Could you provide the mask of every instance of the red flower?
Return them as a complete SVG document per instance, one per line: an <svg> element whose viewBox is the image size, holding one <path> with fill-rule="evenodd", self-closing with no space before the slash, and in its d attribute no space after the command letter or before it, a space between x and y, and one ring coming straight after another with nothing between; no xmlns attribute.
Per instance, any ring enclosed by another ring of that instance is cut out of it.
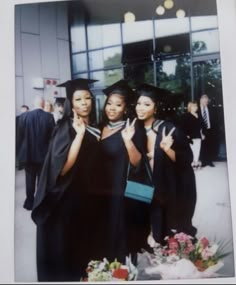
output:
<svg viewBox="0 0 236 285"><path fill-rule="evenodd" d="M204 249L209 245L209 242L207 238L203 237L204 238L200 238L202 239L200 240L202 245Z"/></svg>
<svg viewBox="0 0 236 285"><path fill-rule="evenodd" d="M176 239L172 238L171 237L168 241L169 247L169 249L173 250L177 250L179 247L179 245Z"/></svg>
<svg viewBox="0 0 236 285"><path fill-rule="evenodd" d="M129 274L127 269L117 268L119 269L114 270L112 276L119 279L127 280L128 278L128 276Z"/></svg>
<svg viewBox="0 0 236 285"><path fill-rule="evenodd" d="M202 271L206 270L207 267L205 266L202 260L198 260L195 262L195 266L199 269L198 270L202 272Z"/></svg>

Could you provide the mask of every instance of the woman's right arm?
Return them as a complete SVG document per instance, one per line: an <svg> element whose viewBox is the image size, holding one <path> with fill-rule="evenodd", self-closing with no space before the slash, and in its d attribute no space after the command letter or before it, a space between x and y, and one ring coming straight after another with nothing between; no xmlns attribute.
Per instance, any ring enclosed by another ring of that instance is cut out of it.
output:
<svg viewBox="0 0 236 285"><path fill-rule="evenodd" d="M63 176L72 168L75 163L79 153L81 147L85 132L85 125L82 119L77 117L76 113L73 110L74 114L73 125L72 125L76 132L76 135L73 141L69 150L66 162L61 172L61 176Z"/></svg>

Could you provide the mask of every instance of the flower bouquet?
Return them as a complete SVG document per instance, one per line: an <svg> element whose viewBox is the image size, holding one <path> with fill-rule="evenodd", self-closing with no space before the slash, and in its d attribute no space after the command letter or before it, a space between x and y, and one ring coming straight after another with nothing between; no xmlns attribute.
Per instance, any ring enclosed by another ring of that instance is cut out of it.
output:
<svg viewBox="0 0 236 285"><path fill-rule="evenodd" d="M182 279L205 278L216 277L219 275L216 273L223 265L222 258L228 254L221 254L221 249L217 243L210 244L208 239L204 237L198 240L195 240L190 236L184 233L177 233L172 237L165 237L166 246L157 245L154 249L154 254L149 256L151 266L145 269L146 274L159 274L162 279Z"/></svg>
<svg viewBox="0 0 236 285"><path fill-rule="evenodd" d="M109 263L109 262L105 257L102 261L98 260L93 260L89 262L87 269L88 276L87 280L88 282L92 282L99 281L97 282L110 281L128 281L135 280L137 275L137 271L136 267L132 264L130 257L126 257L126 264L124 265L115 259L113 262Z"/></svg>

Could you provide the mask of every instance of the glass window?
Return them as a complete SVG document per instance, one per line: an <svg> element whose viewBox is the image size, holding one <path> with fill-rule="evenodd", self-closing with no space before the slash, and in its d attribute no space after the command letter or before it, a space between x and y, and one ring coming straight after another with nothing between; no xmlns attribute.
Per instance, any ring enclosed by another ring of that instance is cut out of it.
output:
<svg viewBox="0 0 236 285"><path fill-rule="evenodd" d="M192 31L200 30L203 29L218 28L218 25L217 16L199 16L197 17L191 17L191 25Z"/></svg>
<svg viewBox="0 0 236 285"><path fill-rule="evenodd" d="M109 48L102 50L89 52L89 58L90 70L96 69L100 69L106 67L110 67L114 66L121 65L121 47L117 47L115 48Z"/></svg>
<svg viewBox="0 0 236 285"><path fill-rule="evenodd" d="M139 22L129 23L124 23L122 24L123 34L123 43L131 43L143 41L148 40L153 38L153 28L152 21L137 21Z"/></svg>
<svg viewBox="0 0 236 285"><path fill-rule="evenodd" d="M174 35L188 33L190 28L189 27L189 19L187 18L175 18L171 19L155 20L155 34L156 38L159 38Z"/></svg>
<svg viewBox="0 0 236 285"><path fill-rule="evenodd" d="M87 79L88 77L88 73L81 73L79 74L73 74L73 79L82 78Z"/></svg>
<svg viewBox="0 0 236 285"><path fill-rule="evenodd" d="M98 25L88 26L87 30L88 32L88 41L89 49L94 49L108 46L117 45L121 44L121 33L120 24L110 24L108 25Z"/></svg>
<svg viewBox="0 0 236 285"><path fill-rule="evenodd" d="M99 80L99 81L94 83L94 86L97 87L105 87L111 85L117 81L123 78L123 74L122 69L112 69L110 70L94 72L91 73L91 78Z"/></svg>
<svg viewBox="0 0 236 285"><path fill-rule="evenodd" d="M80 53L82 54L78 54L72 55L72 59L73 73L84 72L82 71L87 71L88 68L87 63L87 54L85 53Z"/></svg>
<svg viewBox="0 0 236 285"><path fill-rule="evenodd" d="M72 53L83 51L87 50L86 49L86 40L85 31L85 27L81 25L82 26L72 26L71 29L71 38L72 42L71 43L72 49Z"/></svg>
<svg viewBox="0 0 236 285"><path fill-rule="evenodd" d="M196 32L192 34L192 44L193 54L196 55L210 53L219 52L219 35L218 30L209 30L211 31Z"/></svg>
<svg viewBox="0 0 236 285"><path fill-rule="evenodd" d="M129 80L131 86L134 87L142 83L154 84L154 76L153 63L151 62L147 63L141 64L132 64L125 66L124 71L124 78L127 80Z"/></svg>
<svg viewBox="0 0 236 285"><path fill-rule="evenodd" d="M163 60L157 63L156 67L157 71L157 85L161 88L166 89L175 93L182 93L186 95L191 94L190 89L191 91L190 85L191 87L190 74L190 56L180 56L174 59L164 60Z"/></svg>

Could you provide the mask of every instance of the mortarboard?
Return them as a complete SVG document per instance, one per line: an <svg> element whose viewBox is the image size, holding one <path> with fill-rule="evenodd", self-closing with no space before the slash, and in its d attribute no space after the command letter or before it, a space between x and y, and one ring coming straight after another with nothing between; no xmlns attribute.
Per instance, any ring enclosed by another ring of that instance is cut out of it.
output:
<svg viewBox="0 0 236 285"><path fill-rule="evenodd" d="M136 88L136 93L137 97L144 96L148 97L152 99L156 102L164 102L167 96L170 96L170 92L168 90L164 89L151 85L144 83L140 85Z"/></svg>
<svg viewBox="0 0 236 285"><path fill-rule="evenodd" d="M59 104L64 105L65 101L66 98L64 97L54 97L55 101L54 104Z"/></svg>
<svg viewBox="0 0 236 285"><path fill-rule="evenodd" d="M122 79L107 87L107 88L102 90L106 96L108 96L112 94L117 93L124 96L132 96L134 92L133 91L129 85L128 85L127 81Z"/></svg>
<svg viewBox="0 0 236 285"><path fill-rule="evenodd" d="M85 90L90 91L89 83L90 84L91 84L99 80L86 79L82 78L77 78L79 79L69 80L56 86L59 87L65 87L66 89L66 95L69 100L73 99L72 98L73 93L77 90Z"/></svg>

